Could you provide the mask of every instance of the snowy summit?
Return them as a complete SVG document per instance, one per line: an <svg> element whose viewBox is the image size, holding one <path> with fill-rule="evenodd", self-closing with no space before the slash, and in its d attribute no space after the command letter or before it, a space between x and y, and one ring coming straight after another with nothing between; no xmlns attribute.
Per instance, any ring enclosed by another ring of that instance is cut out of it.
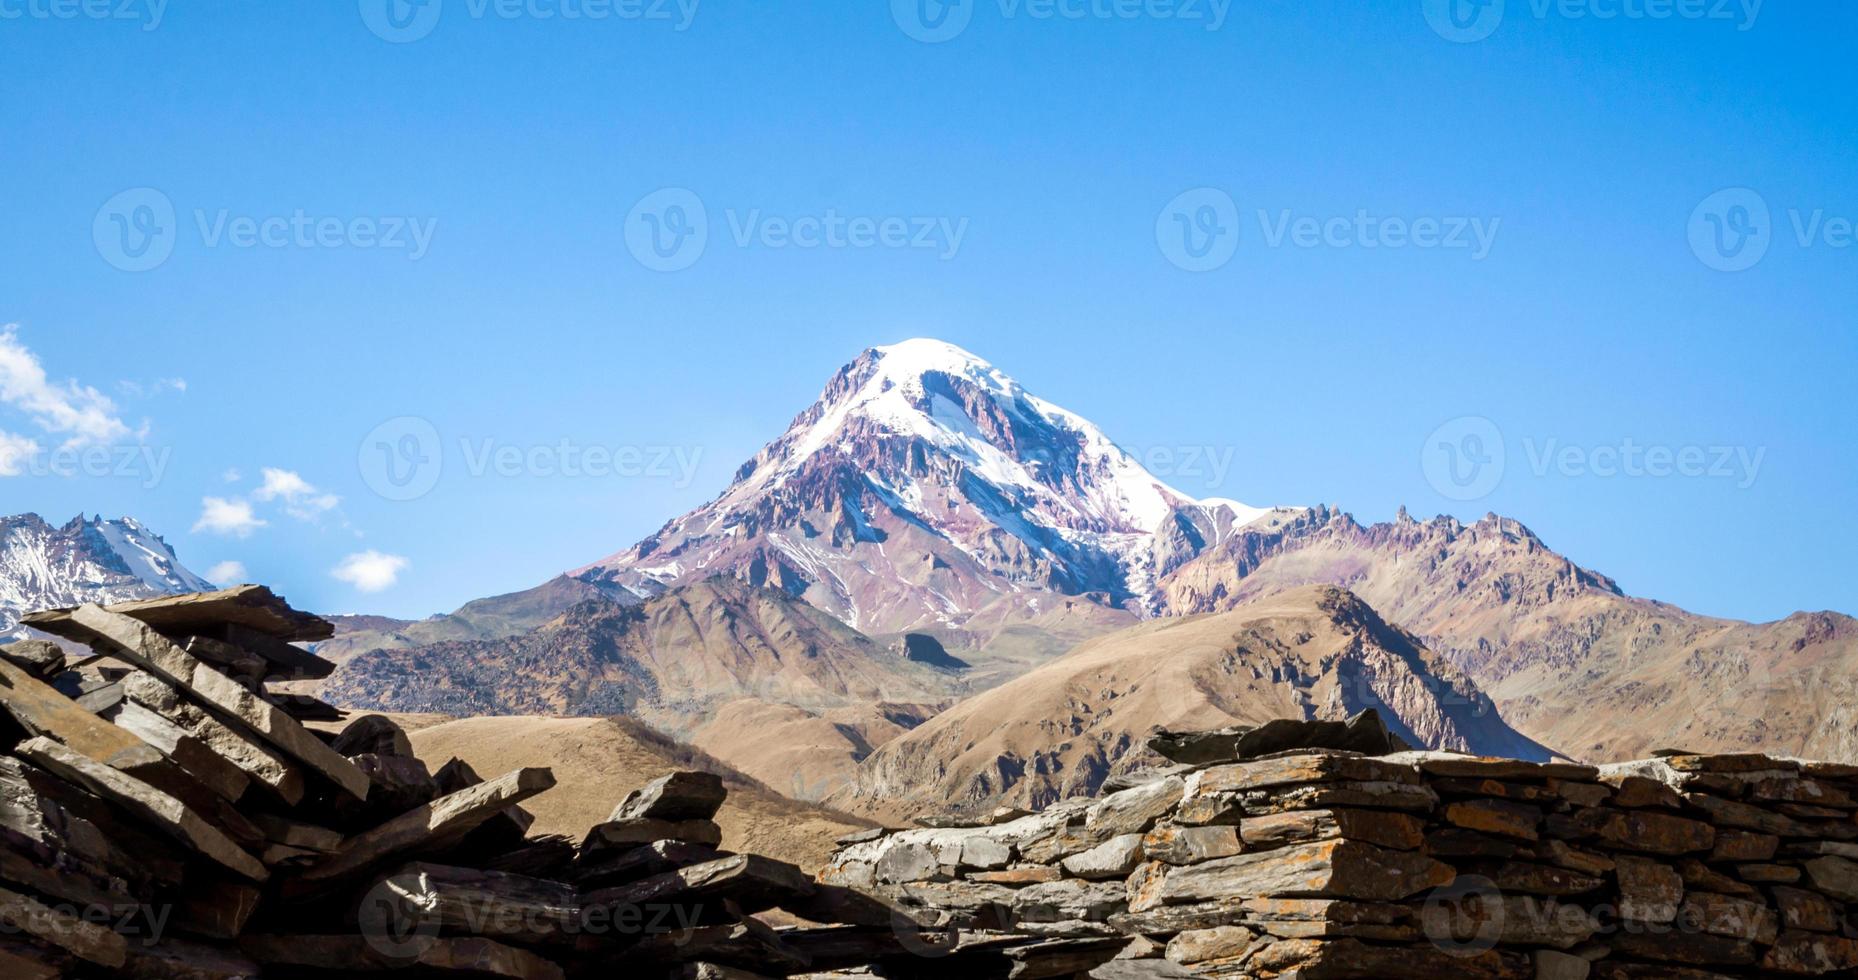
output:
<svg viewBox="0 0 1858 980"><path fill-rule="evenodd" d="M727 574L780 586L870 632L959 625L995 601L1009 601L1036 611L1042 594L1087 595L1111 607L1147 608L1154 579L1235 530L1271 512L1226 500L1198 500L1165 484L1087 419L1036 396L984 359L942 340L915 339L868 350L836 373L819 398L746 465L718 499L671 523L640 545L573 573L591 581L615 582L646 593L708 575Z"/></svg>

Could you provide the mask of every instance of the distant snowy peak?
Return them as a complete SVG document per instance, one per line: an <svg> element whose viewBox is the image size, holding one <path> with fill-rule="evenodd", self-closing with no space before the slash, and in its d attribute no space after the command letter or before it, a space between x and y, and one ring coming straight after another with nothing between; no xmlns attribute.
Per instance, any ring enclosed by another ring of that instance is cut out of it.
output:
<svg viewBox="0 0 1858 980"><path fill-rule="evenodd" d="M867 350L832 375L819 398L747 463L717 499L672 522L635 547L572 573L586 580L620 584L644 593L720 574L778 586L870 632L959 625L978 616L997 623L1058 609L1045 596L1088 596L1094 604L1140 612L1155 608L1157 578L1270 512L1231 500L1197 500L1165 484L1084 417L1033 395L1011 377L971 352L941 341L919 339Z"/></svg>
<svg viewBox="0 0 1858 980"><path fill-rule="evenodd" d="M133 518L126 517L107 521L97 519L87 525L107 542L111 550L135 578L161 593L181 593L212 590L214 586L181 565L173 549L159 536Z"/></svg>
<svg viewBox="0 0 1858 980"><path fill-rule="evenodd" d="M111 520L76 518L59 528L50 524L31 513L0 519L0 635L16 633L18 616L35 610L92 602L115 602L158 595L210 590L213 586L181 565L173 550L162 538L131 517Z"/></svg>
<svg viewBox="0 0 1858 980"><path fill-rule="evenodd" d="M819 453L833 451L858 457L859 438L919 440L922 446L962 462L970 472L1018 502L1045 506L1060 524L1098 531L1156 533L1182 507L1228 510L1240 525L1270 512L1228 500L1197 501L1151 474L1088 419L1027 392L1018 382L979 356L944 341L918 338L868 350L836 375L820 398L739 474L737 492L758 492L800 473Z"/></svg>

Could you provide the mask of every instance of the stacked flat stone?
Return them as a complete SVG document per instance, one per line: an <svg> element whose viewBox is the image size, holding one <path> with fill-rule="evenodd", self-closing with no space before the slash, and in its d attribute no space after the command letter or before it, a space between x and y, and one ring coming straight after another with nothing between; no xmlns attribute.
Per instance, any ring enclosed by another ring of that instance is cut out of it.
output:
<svg viewBox="0 0 1858 980"><path fill-rule="evenodd" d="M1017 938L1071 944L1075 953L1099 959L1063 976L1107 978L1677 978L1858 975L1858 767L1748 755L1681 754L1603 767L1406 751L1377 757L1337 751L1300 751L1249 761L1185 766L1095 800L1074 800L979 827L905 830L846 844L821 879L867 891L950 933L951 950Z"/></svg>
<svg viewBox="0 0 1858 980"><path fill-rule="evenodd" d="M530 834L533 818L518 805L555 785L547 769L521 769L487 780L456 758L434 773L415 755L404 731L383 715L358 717L336 732L313 731L302 722L343 715L314 698L276 690L274 683L327 676L333 666L292 643L331 636L329 623L296 611L265 589L249 586L223 592L33 614L24 622L89 651L34 640L0 647L0 977L12 980L67 977L215 980L256 977L453 976L552 980L573 976L737 979L806 973L814 960L753 916L782 907L819 925L797 933L847 929L822 953L833 966L860 962L861 948L900 949L907 931L888 929L893 912L876 901L818 884L792 864L722 850L715 817L727 794L721 777L703 772L674 772L631 793L581 841Z"/></svg>

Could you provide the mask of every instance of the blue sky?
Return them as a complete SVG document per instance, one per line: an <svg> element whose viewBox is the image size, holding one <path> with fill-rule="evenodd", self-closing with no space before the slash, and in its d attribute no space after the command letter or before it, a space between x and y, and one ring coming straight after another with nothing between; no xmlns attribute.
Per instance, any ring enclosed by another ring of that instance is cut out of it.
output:
<svg viewBox="0 0 1858 980"><path fill-rule="evenodd" d="M0 324L13 324L0 428L18 446L129 446L132 474L56 475L40 464L0 479L0 512L134 514L163 533L198 572L230 560L312 609L426 615L604 557L710 496L862 347L928 334L966 346L1145 454L1182 490L1261 504L1335 502L1364 518L1499 511L1632 591L1714 614L1770 619L1801 608L1858 611L1853 300L1858 10L1842 4L1515 0L1451 14L1434 3L975 0L945 10L911 4L452 0L385 20L382 2L118 4L102 19L62 0L0 0L0 180L9 191L0 230ZM445 464L429 487L397 487L382 467L436 437ZM563 444L614 452L605 466L549 471Z"/></svg>

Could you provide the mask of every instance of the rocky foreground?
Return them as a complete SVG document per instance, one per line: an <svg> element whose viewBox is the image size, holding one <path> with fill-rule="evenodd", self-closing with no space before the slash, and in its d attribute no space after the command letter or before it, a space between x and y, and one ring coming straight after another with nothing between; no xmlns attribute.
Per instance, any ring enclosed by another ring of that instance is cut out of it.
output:
<svg viewBox="0 0 1858 980"><path fill-rule="evenodd" d="M519 804L555 786L548 768L520 768L486 781L457 758L434 773L415 756L405 731L383 716L361 716L331 735L304 725L340 714L314 698L276 693L273 684L325 676L331 666L290 643L328 635L328 623L293 610L261 587L33 614L29 625L90 649L78 657L52 642L28 641L0 647L0 977L214 978L399 975L552 979L570 976L729 977L731 962L786 976L811 964L753 916L777 908L819 923L863 923L882 947L901 948L888 906L841 888L821 885L790 863L720 849L724 780L709 772L676 772L631 793L580 839L530 834L532 819Z"/></svg>
<svg viewBox="0 0 1858 980"><path fill-rule="evenodd" d="M1040 935L1073 951L1075 973L1097 978L1675 978L1858 974L1858 767L1747 755L1678 755L1600 767L1406 751L1378 754L1306 747L1236 762L1250 734L1224 737L1164 736L1153 747L1190 762L1104 796L1063 802L1036 813L1005 811L989 826L876 833L843 849L822 879L872 893L959 933Z"/></svg>
<svg viewBox="0 0 1858 980"><path fill-rule="evenodd" d="M1217 732L1160 733L1149 744L1169 767L1116 777L1099 796L995 814L976 826L867 831L849 838L817 879L784 862L720 848L724 782L714 774L676 771L622 797L607 819L574 838L536 834L522 804L555 784L549 769L522 767L487 781L457 759L431 772L391 720L367 715L324 734L303 725L340 712L275 684L325 676L331 665L293 645L330 629L259 588L34 614L26 622L73 645L21 642L0 649L0 977L242 978L391 976L752 980L757 977L1024 978L1675 978L1858 974L1858 767L1761 756L1677 754L1605 767L1412 751L1370 711L1345 723L1281 721Z"/></svg>

